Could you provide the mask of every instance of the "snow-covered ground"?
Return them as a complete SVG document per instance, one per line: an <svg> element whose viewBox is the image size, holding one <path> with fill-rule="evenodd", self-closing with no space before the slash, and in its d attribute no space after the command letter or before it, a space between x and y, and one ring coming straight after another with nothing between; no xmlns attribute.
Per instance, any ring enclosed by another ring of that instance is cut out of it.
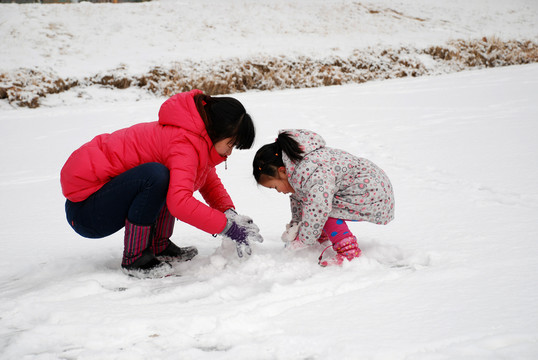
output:
<svg viewBox="0 0 538 360"><path fill-rule="evenodd" d="M162 99L135 90L87 89L82 97L73 91L49 97L38 110L0 106L0 275L0 359L331 359L538 359L538 189L538 64L436 76L324 88L235 94L245 105L257 124L257 140L252 150L234 152L226 169L217 168L239 211L254 217L266 240L253 248L253 256L240 262L233 246L178 221L172 240L178 244L199 246L200 256L176 268L182 276L156 280L137 280L121 274L122 232L101 240L82 239L65 222L58 172L71 152L94 135L156 118ZM395 46L411 42L442 42L449 38L488 36L536 40L536 1L363 1L359 3L348 1L240 1L188 2L162 1L118 6L84 4L64 6L0 5L0 71L28 65L82 76L124 63L133 71L181 57L188 59L243 55L263 49L273 56L289 52L322 54L335 41L341 51L388 42ZM396 220L387 226L351 223L363 251L362 257L340 268L321 268L316 264L321 247L292 252L285 250L279 238L290 215L286 196L256 186L249 167L256 148L273 140L278 128L310 128L324 136L328 144L373 160L390 175L396 194ZM51 30L69 28L63 48L53 45L63 37L26 31L37 23L51 25ZM425 18L422 30L395 13L353 12L358 8L392 9L412 17ZM360 16L363 36L351 30L353 16ZM104 47L103 38L116 28L118 39ZM236 9L239 19L225 17L227 10ZM36 20L19 27L22 17ZM313 23L319 13L327 16Z"/></svg>
<svg viewBox="0 0 538 360"><path fill-rule="evenodd" d="M219 0L191 1L162 0L135 4L92 4L87 2L74 5L0 5L0 71L38 66L45 69L50 68L62 76L94 75L98 72L123 67L128 72L141 73L154 66L165 66L181 60L202 61L240 57L281 56L292 58L297 56L322 57L334 54L346 55L355 50L370 46L386 47L439 45L449 40L460 39L464 40L495 36L503 40L538 40L538 2L531 0L414 0L410 1L388 0L272 0L268 1L248 0Z"/></svg>
<svg viewBox="0 0 538 360"><path fill-rule="evenodd" d="M179 244L199 246L201 255L178 268L181 277L142 281L129 278L120 272L122 232L101 240L80 239L65 223L58 173L70 152L93 135L156 118L160 100L104 104L91 103L57 108L1 112L0 177L2 261L0 265L0 349L3 359L481 359L535 359L538 355L538 261L538 190L538 142L538 64L433 77L304 90L238 94L257 123L258 139L253 151L236 151L228 162L228 170L218 170L240 212L251 215L259 225L266 240L246 262L237 260L234 247L179 222L172 239ZM351 226L363 250L363 257L341 268L320 268L317 263L320 247L290 254L279 239L289 216L287 197L255 186L250 167L255 148L274 139L277 129L291 126L315 129L326 138L327 142L373 160L386 170L393 182L397 203L397 219L387 227L355 222Z"/></svg>

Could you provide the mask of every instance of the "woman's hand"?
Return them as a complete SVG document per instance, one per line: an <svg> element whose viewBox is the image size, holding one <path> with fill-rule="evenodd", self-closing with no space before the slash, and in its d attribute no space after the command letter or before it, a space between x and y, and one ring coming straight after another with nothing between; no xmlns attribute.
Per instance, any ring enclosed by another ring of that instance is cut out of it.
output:
<svg viewBox="0 0 538 360"><path fill-rule="evenodd" d="M250 218L241 216L231 209L224 212L228 220L225 228L220 234L228 238L236 243L237 252L239 257L243 257L243 250L249 255L251 255L250 241L254 241L263 242L263 238L259 233L258 227L254 224ZM250 223L244 218L250 219Z"/></svg>
<svg viewBox="0 0 538 360"><path fill-rule="evenodd" d="M255 232L259 233L260 229L259 228L253 221L249 216L238 214L234 208L227 209L224 213L228 219L232 219L237 223L242 225L250 229Z"/></svg>

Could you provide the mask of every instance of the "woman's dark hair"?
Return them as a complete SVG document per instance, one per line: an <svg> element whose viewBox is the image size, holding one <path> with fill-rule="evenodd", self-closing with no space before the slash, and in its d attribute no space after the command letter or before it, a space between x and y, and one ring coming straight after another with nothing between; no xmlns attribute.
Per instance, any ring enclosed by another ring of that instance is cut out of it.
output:
<svg viewBox="0 0 538 360"><path fill-rule="evenodd" d="M303 159L303 153L298 142L287 133L284 132L279 134L275 142L262 146L257 152L253 161L253 174L256 180L259 184L261 175L266 175L275 178L277 178L278 168L284 166L282 155L282 151L287 155L289 159L295 162L299 161Z"/></svg>
<svg viewBox="0 0 538 360"><path fill-rule="evenodd" d="M213 97L203 94L194 95L194 100L198 111L204 122L207 132L214 145L218 141L228 138L233 138L234 146L239 149L248 149L252 146L255 136L255 129L252 119L243 106L238 100L230 97Z"/></svg>

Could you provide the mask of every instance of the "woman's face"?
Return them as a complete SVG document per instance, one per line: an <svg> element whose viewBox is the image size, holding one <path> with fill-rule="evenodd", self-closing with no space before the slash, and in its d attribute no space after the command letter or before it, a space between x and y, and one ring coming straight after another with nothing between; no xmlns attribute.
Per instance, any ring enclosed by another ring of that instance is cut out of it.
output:
<svg viewBox="0 0 538 360"><path fill-rule="evenodd" d="M219 141L214 144L215 148L219 155L223 156L224 157L230 156L234 147L234 139L230 137Z"/></svg>
<svg viewBox="0 0 538 360"><path fill-rule="evenodd" d="M260 178L259 184L267 188L274 189L280 193L287 194L291 194L295 193L295 191L290 184L284 167L280 167L277 173L277 177L273 177L265 175L261 175Z"/></svg>

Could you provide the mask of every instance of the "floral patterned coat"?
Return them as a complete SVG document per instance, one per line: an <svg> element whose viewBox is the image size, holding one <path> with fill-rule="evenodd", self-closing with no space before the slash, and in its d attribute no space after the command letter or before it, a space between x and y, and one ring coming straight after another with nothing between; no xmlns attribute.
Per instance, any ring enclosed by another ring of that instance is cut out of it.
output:
<svg viewBox="0 0 538 360"><path fill-rule="evenodd" d="M292 217L292 222L302 223L298 235L299 240L307 244L313 244L320 236L326 221L330 217L346 220L366 221L378 224L388 224L394 217L394 197L391 182L383 170L369 160L355 156L345 151L325 146L324 138L312 131L300 129L296 130L280 130L291 135L300 144L304 157L301 161L293 162L284 152L282 155L289 182L295 191L290 197Z"/></svg>

